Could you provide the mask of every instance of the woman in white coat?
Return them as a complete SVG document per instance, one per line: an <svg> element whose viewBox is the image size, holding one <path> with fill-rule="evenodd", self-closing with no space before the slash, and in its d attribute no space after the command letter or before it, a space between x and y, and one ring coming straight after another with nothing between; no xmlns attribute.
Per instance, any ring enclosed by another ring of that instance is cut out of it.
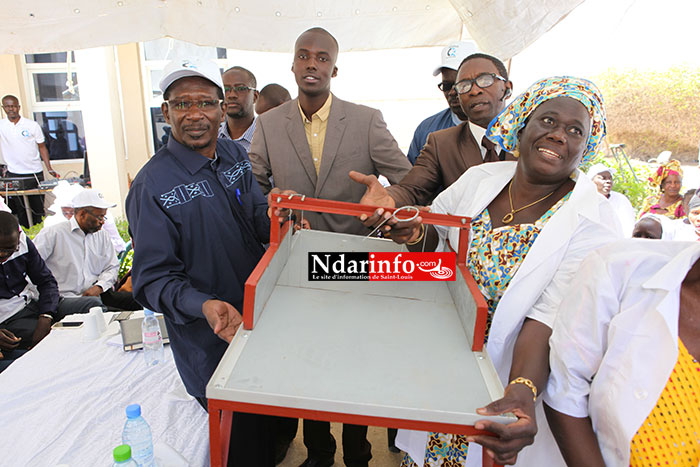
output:
<svg viewBox="0 0 700 467"><path fill-rule="evenodd" d="M700 242L666 242L632 239L614 243L597 250L584 261L559 312L551 339L551 373L544 397L547 415L568 465L649 467L660 465L676 465L680 467L698 467L700 459L700 333Z"/></svg>
<svg viewBox="0 0 700 467"><path fill-rule="evenodd" d="M396 445L407 451L403 466L481 465L481 444L498 463L525 465L564 465L543 416L536 417L536 411L541 413L541 402L536 398L546 382L548 373L548 341L557 308L572 277L584 256L594 249L621 236L619 224L609 203L597 193L595 185L576 167L595 153L605 132L605 116L602 99L596 87L588 81L570 77L555 77L537 82L508 106L488 128L487 137L520 158L515 162L494 162L473 167L434 200L430 211L472 217L468 266L489 306L488 352L506 389L504 397L479 411L483 416L511 412L519 419L508 427L485 419L476 423L475 427L493 432L497 437L454 435L435 433L400 432ZM457 246L457 230L422 225L419 217L410 222L389 221L392 239L413 249L435 249L447 240ZM534 447L521 449L534 442Z"/></svg>

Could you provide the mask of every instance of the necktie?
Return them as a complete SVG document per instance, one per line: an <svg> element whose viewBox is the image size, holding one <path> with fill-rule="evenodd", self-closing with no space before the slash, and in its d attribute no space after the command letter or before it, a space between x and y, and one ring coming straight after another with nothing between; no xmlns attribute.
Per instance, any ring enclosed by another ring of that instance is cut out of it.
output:
<svg viewBox="0 0 700 467"><path fill-rule="evenodd" d="M481 144L485 149L486 147L486 152L484 156L484 162L496 162L500 160L496 146L493 142L488 140L485 135L482 139Z"/></svg>

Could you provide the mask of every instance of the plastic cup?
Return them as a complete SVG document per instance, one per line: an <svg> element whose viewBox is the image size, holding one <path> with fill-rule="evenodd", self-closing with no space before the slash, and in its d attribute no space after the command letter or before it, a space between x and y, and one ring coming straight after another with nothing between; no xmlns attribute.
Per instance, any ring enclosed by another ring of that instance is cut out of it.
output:
<svg viewBox="0 0 700 467"><path fill-rule="evenodd" d="M83 328L83 336L82 334L83 341L92 341L97 339L101 336L98 327L97 320L95 315L89 312L85 317Z"/></svg>
<svg viewBox="0 0 700 467"><path fill-rule="evenodd" d="M106 330L106 325L103 312L101 307L92 307L89 311L90 316L94 316L97 325L98 333L103 334Z"/></svg>

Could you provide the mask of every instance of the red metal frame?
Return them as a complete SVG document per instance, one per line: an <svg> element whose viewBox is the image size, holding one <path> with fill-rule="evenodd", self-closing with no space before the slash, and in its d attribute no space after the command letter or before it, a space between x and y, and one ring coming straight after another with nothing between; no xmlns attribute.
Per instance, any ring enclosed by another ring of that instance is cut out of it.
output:
<svg viewBox="0 0 700 467"><path fill-rule="evenodd" d="M255 290L260 279L273 257L277 252L282 238L285 236L292 225L291 221L285 222L281 228L279 222L275 222L274 218L271 227L270 242L270 246L247 279L244 286L243 324L244 329L249 330L253 329L254 323L254 312Z"/></svg>
<svg viewBox="0 0 700 467"><path fill-rule="evenodd" d="M211 466L216 467L226 465L228 457L231 426L233 412L253 413L271 415L373 426L382 426L427 431L436 431L466 435L493 434L470 426L368 416L264 405L213 399L208 400ZM477 314L472 351L482 351L486 325L487 306L472 275L466 266L466 258L471 218L467 217L421 212L420 216L425 224L460 228L459 243L457 253L457 265L465 279L467 286L477 302ZM292 226L292 222L285 222L285 217L273 215L271 225L270 246L245 283L245 292L243 316L243 325L245 329L253 329L255 289L265 270L276 253L282 240ZM345 202L318 199L296 195L292 196L280 194L272 197L270 207L273 213L276 208L291 209L357 216L364 214L371 216L379 207L368 206ZM498 467L488 455L483 449L483 467ZM395 209L383 208L393 214Z"/></svg>
<svg viewBox="0 0 700 467"><path fill-rule="evenodd" d="M208 403L210 438L210 459L212 467L222 467L227 464L229 447L232 412L253 413L257 414L354 424L358 425L377 426L425 431L434 431L466 435L491 435L492 433L482 430L478 430L471 426L443 423L437 423L380 417L368 416L283 407L210 399ZM486 454L487 450L483 449L482 467L500 467ZM218 451L220 456L215 455Z"/></svg>

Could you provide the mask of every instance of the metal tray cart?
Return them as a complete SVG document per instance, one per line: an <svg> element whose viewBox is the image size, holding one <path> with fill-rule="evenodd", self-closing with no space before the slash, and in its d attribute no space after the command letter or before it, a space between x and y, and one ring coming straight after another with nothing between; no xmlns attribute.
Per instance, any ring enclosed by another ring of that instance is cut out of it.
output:
<svg viewBox="0 0 700 467"><path fill-rule="evenodd" d="M234 411L365 425L462 434L484 434L472 426L478 420L487 418L507 424L516 420L513 416L482 417L475 410L503 396L503 387L484 347L487 306L465 264L470 218L421 212L424 223L461 228L455 281L307 281L308 252L385 252L406 251L404 247L385 239L307 230L292 233L289 221L280 228L281 219L273 216L270 247L245 283L244 321L209 382L206 392L209 406L211 464L218 467L226 464L231 418ZM356 216L373 213L376 208L349 203L278 195L270 205L276 207ZM484 453L484 466L493 464Z"/></svg>

